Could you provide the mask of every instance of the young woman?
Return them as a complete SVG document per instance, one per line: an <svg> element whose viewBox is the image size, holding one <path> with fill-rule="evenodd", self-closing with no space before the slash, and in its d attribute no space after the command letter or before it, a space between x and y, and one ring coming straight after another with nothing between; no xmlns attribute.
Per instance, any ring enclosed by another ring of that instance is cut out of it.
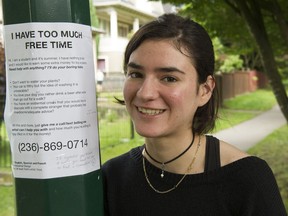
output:
<svg viewBox="0 0 288 216"><path fill-rule="evenodd" d="M256 157L250 156L225 142L204 134L213 129L217 113L217 97L215 89L214 70L214 53L211 41L206 31L198 24L191 20L172 14L167 14L143 26L131 39L126 49L124 63L124 69L126 78L124 86L124 101L118 101L126 105L127 110L133 121L136 131L146 139L144 144L116 158L112 159L103 165L103 173L105 185L105 214L112 216L154 216L158 215L185 216L189 215L206 216L247 215L260 216L282 216L286 215L285 211L274 176L266 162Z"/></svg>

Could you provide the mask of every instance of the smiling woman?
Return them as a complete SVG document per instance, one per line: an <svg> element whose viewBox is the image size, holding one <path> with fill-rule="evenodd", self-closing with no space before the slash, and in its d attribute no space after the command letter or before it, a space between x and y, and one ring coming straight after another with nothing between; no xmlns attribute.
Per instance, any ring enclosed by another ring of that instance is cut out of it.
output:
<svg viewBox="0 0 288 216"><path fill-rule="evenodd" d="M205 135L214 128L217 111L217 97L215 88L214 69L214 53L211 40L204 28L192 20L183 18L174 14L166 14L145 25L136 32L128 44L125 52L124 61L125 80L123 92L124 100L119 102L125 105L132 120L137 133L144 137L145 144L107 162L103 166L103 174L105 185L106 215L144 216L159 215L183 216L190 215L211 215L216 216L241 215L266 216L276 215L282 216L286 215L285 211L273 173L265 161L259 158L251 156L237 149L231 145L214 137Z"/></svg>
<svg viewBox="0 0 288 216"><path fill-rule="evenodd" d="M155 137L162 136L163 131L168 138L170 132L181 131L180 136L189 137L190 141L192 138L191 127L194 114L199 106L203 106L210 98L214 85L212 77L209 77L208 84L199 86L196 71L190 59L177 50L174 45L170 40L163 40L159 41L147 40L142 43L130 56L123 92L127 110L132 118L136 131L141 135L145 137ZM177 58L177 62L172 60Z"/></svg>

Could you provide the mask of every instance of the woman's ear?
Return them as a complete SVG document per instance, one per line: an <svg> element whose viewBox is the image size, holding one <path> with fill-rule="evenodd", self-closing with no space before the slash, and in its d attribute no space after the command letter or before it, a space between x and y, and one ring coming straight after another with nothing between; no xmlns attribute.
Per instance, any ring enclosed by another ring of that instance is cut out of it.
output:
<svg viewBox="0 0 288 216"><path fill-rule="evenodd" d="M215 87L215 80L210 74L207 78L205 83L200 84L199 91L199 98L200 96L199 107L200 107L204 105L208 102L212 95L213 91Z"/></svg>

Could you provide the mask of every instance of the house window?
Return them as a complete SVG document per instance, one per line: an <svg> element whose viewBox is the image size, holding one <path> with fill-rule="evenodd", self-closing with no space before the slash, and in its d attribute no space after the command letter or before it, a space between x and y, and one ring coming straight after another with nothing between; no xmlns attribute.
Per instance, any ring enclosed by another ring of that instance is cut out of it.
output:
<svg viewBox="0 0 288 216"><path fill-rule="evenodd" d="M103 19L99 19L99 26L101 30L102 28L105 32L104 35L106 36L110 36L110 21L108 20Z"/></svg>
<svg viewBox="0 0 288 216"><path fill-rule="evenodd" d="M126 38L129 32L129 30L128 25L123 24L119 23L118 26L118 36L121 37L125 37Z"/></svg>

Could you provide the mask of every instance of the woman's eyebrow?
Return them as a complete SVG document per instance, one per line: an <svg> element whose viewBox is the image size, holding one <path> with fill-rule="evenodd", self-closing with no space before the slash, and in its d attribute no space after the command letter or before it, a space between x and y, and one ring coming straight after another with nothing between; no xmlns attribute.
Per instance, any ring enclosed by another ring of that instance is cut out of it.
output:
<svg viewBox="0 0 288 216"><path fill-rule="evenodd" d="M130 67L134 69L144 69L144 67L140 65L133 62L129 62L127 65L127 67Z"/></svg>
<svg viewBox="0 0 288 216"><path fill-rule="evenodd" d="M176 67L171 67L173 66L169 67L160 67L155 69L156 72L169 72L167 73L172 72L178 72L184 74L185 74L185 72L181 70Z"/></svg>
<svg viewBox="0 0 288 216"><path fill-rule="evenodd" d="M179 72L185 74L184 72L176 67L170 66L172 67L161 67L155 68L155 72L169 73L170 72ZM144 66L138 64L133 62L129 62L127 65L127 67L129 67L135 69L144 70Z"/></svg>

